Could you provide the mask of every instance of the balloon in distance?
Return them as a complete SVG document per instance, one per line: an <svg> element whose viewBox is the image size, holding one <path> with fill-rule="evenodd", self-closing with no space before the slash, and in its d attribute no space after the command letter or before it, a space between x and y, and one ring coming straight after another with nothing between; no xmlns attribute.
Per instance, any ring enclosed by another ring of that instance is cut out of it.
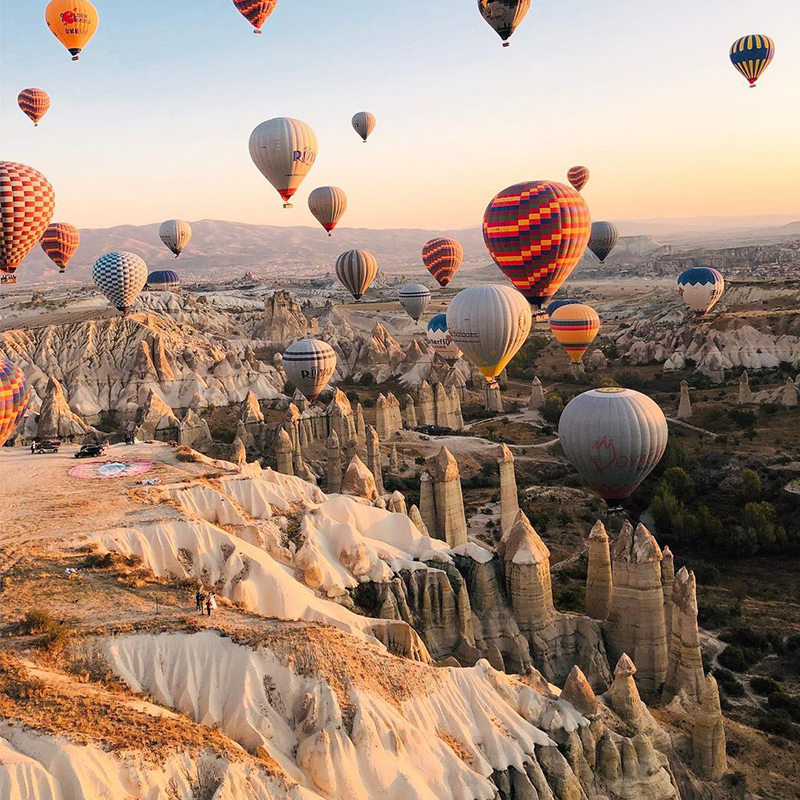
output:
<svg viewBox="0 0 800 800"><path fill-rule="evenodd" d="M335 371L337 363L337 357L331 346L325 342L308 336L291 344L283 353L283 366L288 378L310 402L314 402L327 385Z"/></svg>

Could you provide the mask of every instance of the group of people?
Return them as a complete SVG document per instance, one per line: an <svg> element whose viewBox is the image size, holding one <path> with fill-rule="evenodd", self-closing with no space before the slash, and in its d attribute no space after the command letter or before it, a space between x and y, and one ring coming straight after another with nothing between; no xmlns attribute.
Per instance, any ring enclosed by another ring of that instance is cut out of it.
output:
<svg viewBox="0 0 800 800"><path fill-rule="evenodd" d="M207 593L201 588L196 593L196 610L200 612L202 616L207 613L208 617L212 615L212 611L216 609L217 605L214 591L210 589Z"/></svg>

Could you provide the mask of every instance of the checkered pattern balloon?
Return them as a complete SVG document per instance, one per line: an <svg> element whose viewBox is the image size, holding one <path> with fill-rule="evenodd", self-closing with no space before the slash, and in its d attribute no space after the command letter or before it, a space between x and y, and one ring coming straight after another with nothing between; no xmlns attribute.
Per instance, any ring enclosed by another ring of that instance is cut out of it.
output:
<svg viewBox="0 0 800 800"><path fill-rule="evenodd" d="M232 0L237 9L255 28L254 33L261 33L260 29L268 17L272 14L276 7L278 0Z"/></svg>
<svg viewBox="0 0 800 800"><path fill-rule="evenodd" d="M457 240L447 237L439 237L426 242L422 252L422 259L429 272L435 278L442 288L447 286L459 268L463 260L463 248Z"/></svg>
<svg viewBox="0 0 800 800"><path fill-rule="evenodd" d="M144 261L137 255L125 251L107 253L100 257L93 266L92 274L96 285L116 308L126 314L133 305L144 287L148 277L148 268Z"/></svg>
<svg viewBox="0 0 800 800"><path fill-rule="evenodd" d="M0 271L13 273L22 261L41 238L53 215L55 203L53 188L43 175L31 167L16 162L2 161L0 165Z"/></svg>
<svg viewBox="0 0 800 800"><path fill-rule="evenodd" d="M553 181L533 181L514 185L503 190L495 197L486 209L483 225L484 241L495 263L531 304L541 307L560 287L569 276L584 253L590 234L590 215L588 207L580 195L571 187Z"/></svg>
<svg viewBox="0 0 800 800"><path fill-rule="evenodd" d="M25 376L21 368L4 357L0 355L0 447L2 447L15 430L27 407L30 393Z"/></svg>
<svg viewBox="0 0 800 800"><path fill-rule="evenodd" d="M80 234L77 228L68 223L51 223L45 231L40 243L43 250L52 261L58 266L61 273L65 271L67 265L79 247L80 241Z"/></svg>

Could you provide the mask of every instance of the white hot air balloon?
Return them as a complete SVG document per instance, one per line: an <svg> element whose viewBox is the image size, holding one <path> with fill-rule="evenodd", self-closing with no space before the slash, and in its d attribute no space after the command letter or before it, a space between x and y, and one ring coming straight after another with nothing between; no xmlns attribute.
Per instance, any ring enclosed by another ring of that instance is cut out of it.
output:
<svg viewBox="0 0 800 800"><path fill-rule="evenodd" d="M138 256L129 252L120 251L107 253L101 256L95 263L92 270L92 277L97 286L115 307L124 314L128 313L146 284L148 276L148 269L146 263Z"/></svg>
<svg viewBox="0 0 800 800"><path fill-rule="evenodd" d="M416 283L409 283L402 288L399 293L399 302L409 316L417 323L431 301L431 292L426 286Z"/></svg>
<svg viewBox="0 0 800 800"><path fill-rule="evenodd" d="M186 221L175 219L171 219L162 223L159 230L159 236L162 241L177 258L189 242L192 235L192 230L190 224Z"/></svg>
<svg viewBox="0 0 800 800"><path fill-rule="evenodd" d="M251 134L249 142L250 155L256 166L284 199L284 208L291 208L290 199L295 193L315 162L317 155L317 141L316 136L310 126L299 120L291 118L275 118L259 124Z"/></svg>
<svg viewBox="0 0 800 800"><path fill-rule="evenodd" d="M681 273L677 280L678 290L683 300L697 316L704 316L718 302L725 290L725 282L721 273L715 269L703 267L692 267Z"/></svg>
<svg viewBox="0 0 800 800"><path fill-rule="evenodd" d="M347 209L347 198L343 190L337 187L329 186L315 188L310 194L308 200L309 210L327 232L329 236Z"/></svg>
<svg viewBox="0 0 800 800"><path fill-rule="evenodd" d="M477 366L488 382L492 383L503 370L527 339L532 325L532 315L529 303L521 293L509 286L502 285L473 286L458 293L449 305L447 313L447 328L455 344L459 346L469 360Z"/></svg>
<svg viewBox="0 0 800 800"><path fill-rule="evenodd" d="M427 327L427 340L429 345L449 363L455 363L463 354L459 347L453 341L447 329L447 317L446 313L440 313L431 318Z"/></svg>
<svg viewBox="0 0 800 800"><path fill-rule="evenodd" d="M352 119L352 125L354 129L361 137L366 145L368 138L376 126L376 119L374 115L368 112L357 112Z"/></svg>
<svg viewBox="0 0 800 800"><path fill-rule="evenodd" d="M350 250L340 255L337 259L335 269L338 279L358 301L368 289L379 271L377 261L372 253L362 250Z"/></svg>
<svg viewBox="0 0 800 800"><path fill-rule="evenodd" d="M661 408L648 396L626 388L613 387L590 390L575 397L562 412L559 423L559 435L562 449L572 465L595 491L608 501L619 501L629 496L658 464L666 448L668 436L667 422Z"/></svg>
<svg viewBox="0 0 800 800"><path fill-rule="evenodd" d="M283 366L287 376L307 399L311 402L315 401L326 386L333 375L337 364L337 357L332 347L325 342L311 337L307 337L291 344L283 353Z"/></svg>

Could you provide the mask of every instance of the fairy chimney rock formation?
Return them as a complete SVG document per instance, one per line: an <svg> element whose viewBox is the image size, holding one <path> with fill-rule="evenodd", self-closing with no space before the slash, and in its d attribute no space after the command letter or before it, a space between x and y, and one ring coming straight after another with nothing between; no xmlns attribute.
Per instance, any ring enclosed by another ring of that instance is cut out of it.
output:
<svg viewBox="0 0 800 800"><path fill-rule="evenodd" d="M430 535L435 536L437 532L436 513L433 482L431 475L428 471L423 471L420 476L420 504L419 508L423 522L428 530Z"/></svg>
<svg viewBox="0 0 800 800"><path fill-rule="evenodd" d="M702 652L698 621L698 612L695 574L683 567L674 578L671 590L671 625L668 666L662 698L667 702L681 692L698 703L702 702L705 690L705 679L702 658Z"/></svg>
<svg viewBox="0 0 800 800"><path fill-rule="evenodd" d="M430 385L427 381L423 380L419 388L418 397L416 408L416 415L419 425L435 425L434 395Z"/></svg>
<svg viewBox="0 0 800 800"><path fill-rule="evenodd" d="M70 409L61 384L54 376L49 376L46 391L40 408L36 434L40 439L61 438L72 436L81 438L86 435L100 435L100 432L88 424Z"/></svg>
<svg viewBox="0 0 800 800"><path fill-rule="evenodd" d="M379 499L379 495L376 487L375 480L372 473L362 461L355 455L350 462L345 473L341 488L342 493L364 498L369 501L373 502Z"/></svg>
<svg viewBox="0 0 800 800"><path fill-rule="evenodd" d="M448 407L450 416L450 422L449 427L453 430L459 431L464 429L465 427L461 405L461 397L456 386L452 386L447 389L449 403Z"/></svg>
<svg viewBox="0 0 800 800"><path fill-rule="evenodd" d="M467 395L467 382L462 372L457 366L453 365L449 369L443 381L444 386L450 391L455 390L460 402L466 401Z"/></svg>
<svg viewBox="0 0 800 800"><path fill-rule="evenodd" d="M436 536L445 541L452 547L467 543L467 530L459 468L456 460L446 447L442 448L432 464L433 491L436 525Z"/></svg>
<svg viewBox="0 0 800 800"><path fill-rule="evenodd" d="M499 384L496 380L491 382L486 382L484 389L484 402L486 411L499 413L503 412L503 403Z"/></svg>
<svg viewBox="0 0 800 800"><path fill-rule="evenodd" d="M180 423L172 409L155 391L151 389L141 413L135 434L137 439L142 440L159 439L163 441L177 440Z"/></svg>
<svg viewBox="0 0 800 800"><path fill-rule="evenodd" d="M355 436L353 436L347 441L346 448L346 460L348 464L354 456L359 455L359 447L358 442ZM366 442L363 454L366 459Z"/></svg>
<svg viewBox="0 0 800 800"><path fill-rule="evenodd" d="M574 665L567 678L560 697L568 702L584 716L592 716L597 712L598 702L595 694L584 673L578 666Z"/></svg>
<svg viewBox="0 0 800 800"><path fill-rule="evenodd" d="M613 591L612 571L609 538L602 522L598 520L590 531L588 539L588 564L586 586L586 611L587 615L602 622L607 618L610 610Z"/></svg>
<svg viewBox="0 0 800 800"><path fill-rule="evenodd" d="M709 674L704 681L704 694L702 703L696 714L692 735L692 743L694 768L698 775L708 780L719 780L727 770L726 740L717 684L713 675Z"/></svg>
<svg viewBox="0 0 800 800"><path fill-rule="evenodd" d="M689 386L687 380L682 380L680 386L680 400L677 414L677 418L681 420L687 420L691 418L692 414L692 406L689 394Z"/></svg>
<svg viewBox="0 0 800 800"><path fill-rule="evenodd" d="M338 437L335 431L332 430L326 442L326 453L327 491L332 494L340 492L342 477L342 462L340 444Z"/></svg>
<svg viewBox="0 0 800 800"><path fill-rule="evenodd" d="M276 458L276 466L277 472L287 475L294 475L293 460L293 453L294 449L291 437L283 427L279 427L274 444L274 450Z"/></svg>
<svg viewBox="0 0 800 800"><path fill-rule="evenodd" d="M430 535L427 527L423 519L419 509L416 505L412 505L408 511L408 515L412 522L420 533L424 536L428 536Z"/></svg>
<svg viewBox="0 0 800 800"><path fill-rule="evenodd" d="M245 425L241 420L237 420L236 436L241 439L247 449L254 448L256 443L256 439L254 435L250 433ZM185 420L181 424L182 427L185 421ZM179 432L179 440L180 438L180 430Z"/></svg>
<svg viewBox="0 0 800 800"><path fill-rule="evenodd" d="M257 397L252 391L248 391L244 400L241 404L238 419L242 421L246 426L257 426L264 423L264 416L261 410Z"/></svg>
<svg viewBox="0 0 800 800"><path fill-rule="evenodd" d="M741 375L739 380L738 403L741 405L749 404L753 402L753 394L750 388L748 372L745 370Z"/></svg>
<svg viewBox="0 0 800 800"><path fill-rule="evenodd" d="M613 552L613 588L611 608L604 626L611 664L624 653L631 653L638 667L638 682L643 691L653 693L660 691L666 675L668 652L661 574L662 553L652 534L640 522L634 530L626 519Z"/></svg>
<svg viewBox="0 0 800 800"><path fill-rule="evenodd" d="M403 464L400 458L396 445L393 443L389 455L389 468L390 474L395 476L400 475L403 470Z"/></svg>
<svg viewBox="0 0 800 800"><path fill-rule="evenodd" d="M404 427L409 430L412 430L418 426L416 411L413 397L407 393L403 398L402 405L402 415Z"/></svg>
<svg viewBox="0 0 800 800"><path fill-rule="evenodd" d="M357 435L356 427L350 402L344 393L339 389L337 389L333 398L327 408L327 412L330 423L330 428L336 432L340 442L348 442L351 438Z"/></svg>
<svg viewBox="0 0 800 800"><path fill-rule="evenodd" d="M502 443L498 457L498 461L500 476L501 529L503 535L507 534L515 523L519 509L517 485L514 466L514 457L508 446Z"/></svg>
<svg viewBox="0 0 800 800"><path fill-rule="evenodd" d="M798 393L797 386L791 378L787 378L782 394L782 404L786 407L796 407L798 404Z"/></svg>
<svg viewBox="0 0 800 800"><path fill-rule="evenodd" d="M530 399L529 402L529 408L532 410L537 410L543 407L545 402L545 398L543 386L537 375L532 379Z"/></svg>
<svg viewBox="0 0 800 800"><path fill-rule="evenodd" d="M627 654L623 653L617 662L614 672L614 677L612 685L604 697L612 709L626 722L636 727L640 721L644 707L634 679L637 669L633 662Z"/></svg>
<svg viewBox="0 0 800 800"><path fill-rule="evenodd" d="M388 439L394 436L397 431L402 430L403 426L399 402L393 393L388 393L386 396L379 394L376 404L376 426L378 434L382 439Z"/></svg>
<svg viewBox="0 0 800 800"><path fill-rule="evenodd" d="M450 424L449 401L445 388L442 383L436 383L434 390L434 403L435 425L445 428L451 428Z"/></svg>
<svg viewBox="0 0 800 800"><path fill-rule="evenodd" d="M246 449L243 442L239 437L235 437L231 446L231 450L229 460L233 463L239 466L245 465L247 462L246 453Z"/></svg>
<svg viewBox="0 0 800 800"><path fill-rule="evenodd" d="M200 450L211 445L212 439L207 421L199 416L191 407L187 412L180 424L178 434L178 441L179 445L186 446L196 450Z"/></svg>
<svg viewBox="0 0 800 800"><path fill-rule="evenodd" d="M587 369L593 371L597 371L606 369L608 365L608 361L601 349L595 349L589 358L587 364Z"/></svg>
<svg viewBox="0 0 800 800"><path fill-rule="evenodd" d="M407 515L407 510L406 501L404 495L398 491L394 491L389 497L387 501L387 509L392 512Z"/></svg>
<svg viewBox="0 0 800 800"><path fill-rule="evenodd" d="M667 545L662 550L661 574L662 592L664 597L665 619L665 625L669 639L671 628L672 598L673 588L673 583L675 578L674 559L672 552Z"/></svg>
<svg viewBox="0 0 800 800"><path fill-rule="evenodd" d="M380 445L380 438L375 428L370 425L366 429L367 466L372 473L374 477L376 488L379 495L384 495L384 490L382 476L381 456Z"/></svg>
<svg viewBox="0 0 800 800"><path fill-rule="evenodd" d="M293 450L300 451L300 443L299 428L301 416L299 409L291 402L287 408L284 414L283 426L290 438Z"/></svg>
<svg viewBox="0 0 800 800"><path fill-rule="evenodd" d="M366 430L363 407L361 403L357 403L355 411L355 418L356 438L360 447L366 447Z"/></svg>

